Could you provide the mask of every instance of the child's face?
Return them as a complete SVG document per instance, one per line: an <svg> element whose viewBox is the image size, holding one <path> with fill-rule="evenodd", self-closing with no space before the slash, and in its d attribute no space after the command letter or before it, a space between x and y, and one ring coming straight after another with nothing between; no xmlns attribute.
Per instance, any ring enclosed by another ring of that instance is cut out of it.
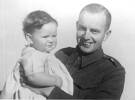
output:
<svg viewBox="0 0 135 100"><path fill-rule="evenodd" d="M33 47L38 50L42 52L49 52L55 48L57 43L57 24L53 22L49 22L51 23L45 24L43 25L41 29L36 29L34 33L30 36L30 38L32 42L32 47Z"/></svg>

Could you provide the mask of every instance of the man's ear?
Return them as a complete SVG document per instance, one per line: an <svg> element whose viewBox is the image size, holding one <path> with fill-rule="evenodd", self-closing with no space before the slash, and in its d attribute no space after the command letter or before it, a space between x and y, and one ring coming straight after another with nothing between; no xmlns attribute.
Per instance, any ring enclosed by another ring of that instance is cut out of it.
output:
<svg viewBox="0 0 135 100"><path fill-rule="evenodd" d="M27 43L27 45L29 45L33 44L33 42L31 38L33 36L29 33L27 33L25 37L26 37Z"/></svg>
<svg viewBox="0 0 135 100"><path fill-rule="evenodd" d="M105 33L104 40L105 42L107 40L111 33L111 30L107 30Z"/></svg>

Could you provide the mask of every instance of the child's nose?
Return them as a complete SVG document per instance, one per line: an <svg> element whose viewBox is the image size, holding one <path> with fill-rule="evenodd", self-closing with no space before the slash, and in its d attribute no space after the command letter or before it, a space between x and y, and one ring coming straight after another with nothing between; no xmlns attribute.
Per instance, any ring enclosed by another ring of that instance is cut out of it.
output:
<svg viewBox="0 0 135 100"><path fill-rule="evenodd" d="M48 40L48 42L53 42L53 38L51 37L49 37Z"/></svg>

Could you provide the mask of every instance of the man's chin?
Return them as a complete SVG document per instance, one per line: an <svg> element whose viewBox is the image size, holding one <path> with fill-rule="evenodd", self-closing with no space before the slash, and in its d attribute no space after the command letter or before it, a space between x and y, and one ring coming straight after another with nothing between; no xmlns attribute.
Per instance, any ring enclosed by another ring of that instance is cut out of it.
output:
<svg viewBox="0 0 135 100"><path fill-rule="evenodd" d="M88 48L81 46L80 45L80 50L85 53L91 53L95 51L91 48L90 47Z"/></svg>

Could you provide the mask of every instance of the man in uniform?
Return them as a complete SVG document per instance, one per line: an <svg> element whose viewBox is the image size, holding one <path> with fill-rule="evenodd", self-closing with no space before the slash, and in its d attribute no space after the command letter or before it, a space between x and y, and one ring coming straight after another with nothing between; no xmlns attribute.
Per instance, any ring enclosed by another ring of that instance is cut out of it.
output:
<svg viewBox="0 0 135 100"><path fill-rule="evenodd" d="M48 97L50 99L69 99L73 98L80 99L94 99L119 100L121 96L124 86L125 75L125 71L118 61L111 57L105 54L104 53L102 47L102 43L109 37L111 32L110 28L111 20L111 15L109 11L103 6L102 5L93 3L86 6L81 10L78 21L76 22L77 32L77 44L76 48L70 48L72 47L64 48L62 49L57 52L56 55L66 66L72 77L74 81L74 92L73 96L68 95L58 88L54 88Z"/></svg>

